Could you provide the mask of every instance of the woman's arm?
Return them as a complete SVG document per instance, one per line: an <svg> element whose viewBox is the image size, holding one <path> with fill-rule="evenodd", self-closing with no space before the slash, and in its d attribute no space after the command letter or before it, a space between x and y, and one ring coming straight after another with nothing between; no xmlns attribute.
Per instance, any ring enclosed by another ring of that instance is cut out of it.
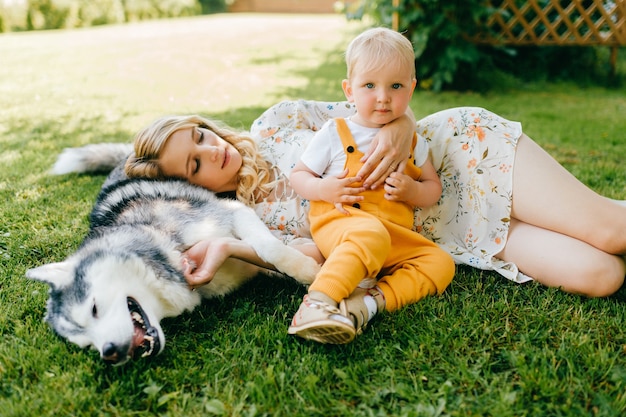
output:
<svg viewBox="0 0 626 417"><path fill-rule="evenodd" d="M189 286L193 288L207 284L212 280L218 270L227 259L231 257L239 259L261 267L273 269L273 265L264 262L248 244L238 239L230 237L223 237L207 240L203 240L197 243L184 252L183 265L183 272Z"/></svg>
<svg viewBox="0 0 626 417"><path fill-rule="evenodd" d="M411 152L413 136L415 132L416 123L414 115L411 109L407 107L407 111L405 115L384 126L377 135L369 149L362 159L365 163L356 176L364 179L364 186L367 188L377 188L383 185L390 173L394 171L403 172Z"/></svg>
<svg viewBox="0 0 626 417"><path fill-rule="evenodd" d="M207 240L203 240L191 247L184 253L183 264L183 269L184 275L190 287L195 288L209 283L222 265L229 258L235 258L263 268L276 270L275 266L268 263L261 259L256 252L250 245L243 241L232 237L224 237ZM313 258L320 264L325 260L314 243L294 244L292 247Z"/></svg>

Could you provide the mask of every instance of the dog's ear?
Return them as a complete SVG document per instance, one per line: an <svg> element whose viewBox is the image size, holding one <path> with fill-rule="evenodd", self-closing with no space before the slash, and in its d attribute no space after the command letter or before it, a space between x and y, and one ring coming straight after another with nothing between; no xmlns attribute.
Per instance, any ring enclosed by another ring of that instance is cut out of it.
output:
<svg viewBox="0 0 626 417"><path fill-rule="evenodd" d="M62 262L50 263L39 267L30 269L26 271L26 277L33 280L44 282L57 289L68 285L74 280L74 265L68 261L64 261Z"/></svg>

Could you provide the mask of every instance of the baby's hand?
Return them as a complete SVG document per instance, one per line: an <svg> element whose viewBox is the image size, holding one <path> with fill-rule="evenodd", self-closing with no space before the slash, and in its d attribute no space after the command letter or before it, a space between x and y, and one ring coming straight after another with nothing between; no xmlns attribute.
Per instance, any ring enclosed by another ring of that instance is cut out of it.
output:
<svg viewBox="0 0 626 417"><path fill-rule="evenodd" d="M410 197L416 193L416 181L411 177L403 173L393 172L386 178L384 186L385 194L385 198L390 201L406 202L410 200Z"/></svg>
<svg viewBox="0 0 626 417"><path fill-rule="evenodd" d="M334 203L335 207L338 211L347 216L348 216L351 214L344 208L342 203Z"/></svg>
<svg viewBox="0 0 626 417"><path fill-rule="evenodd" d="M363 200L363 196L359 195L361 193L366 189L363 187L353 187L351 185L362 180L358 177L345 178L349 171L346 169L338 176L334 177L330 176L319 180L319 194L322 200L332 204L342 213L349 216L349 212L344 209L343 204L350 204L350 205Z"/></svg>

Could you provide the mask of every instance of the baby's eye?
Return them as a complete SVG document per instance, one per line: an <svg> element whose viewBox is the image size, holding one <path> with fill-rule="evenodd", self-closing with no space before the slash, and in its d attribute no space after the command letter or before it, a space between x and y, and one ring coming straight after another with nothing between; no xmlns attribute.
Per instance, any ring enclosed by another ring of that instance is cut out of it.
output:
<svg viewBox="0 0 626 417"><path fill-rule="evenodd" d="M397 89L396 90L401 88L402 86L402 84L398 83L394 83L392 86L393 89Z"/></svg>
<svg viewBox="0 0 626 417"><path fill-rule="evenodd" d="M372 83L366 83L365 86L366 88L370 89L374 88L374 84Z"/></svg>

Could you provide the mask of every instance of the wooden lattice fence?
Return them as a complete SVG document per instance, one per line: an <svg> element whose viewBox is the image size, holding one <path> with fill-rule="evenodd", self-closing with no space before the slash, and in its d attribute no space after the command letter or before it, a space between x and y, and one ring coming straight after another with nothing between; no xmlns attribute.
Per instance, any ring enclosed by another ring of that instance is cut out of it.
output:
<svg viewBox="0 0 626 417"><path fill-rule="evenodd" d="M615 73L618 48L626 45L626 0L486 0L496 10L487 20L484 28L479 28L479 34L470 38L474 43L495 45L580 46L605 45L611 48L610 64L612 72ZM399 16L395 15L393 21L397 28Z"/></svg>

